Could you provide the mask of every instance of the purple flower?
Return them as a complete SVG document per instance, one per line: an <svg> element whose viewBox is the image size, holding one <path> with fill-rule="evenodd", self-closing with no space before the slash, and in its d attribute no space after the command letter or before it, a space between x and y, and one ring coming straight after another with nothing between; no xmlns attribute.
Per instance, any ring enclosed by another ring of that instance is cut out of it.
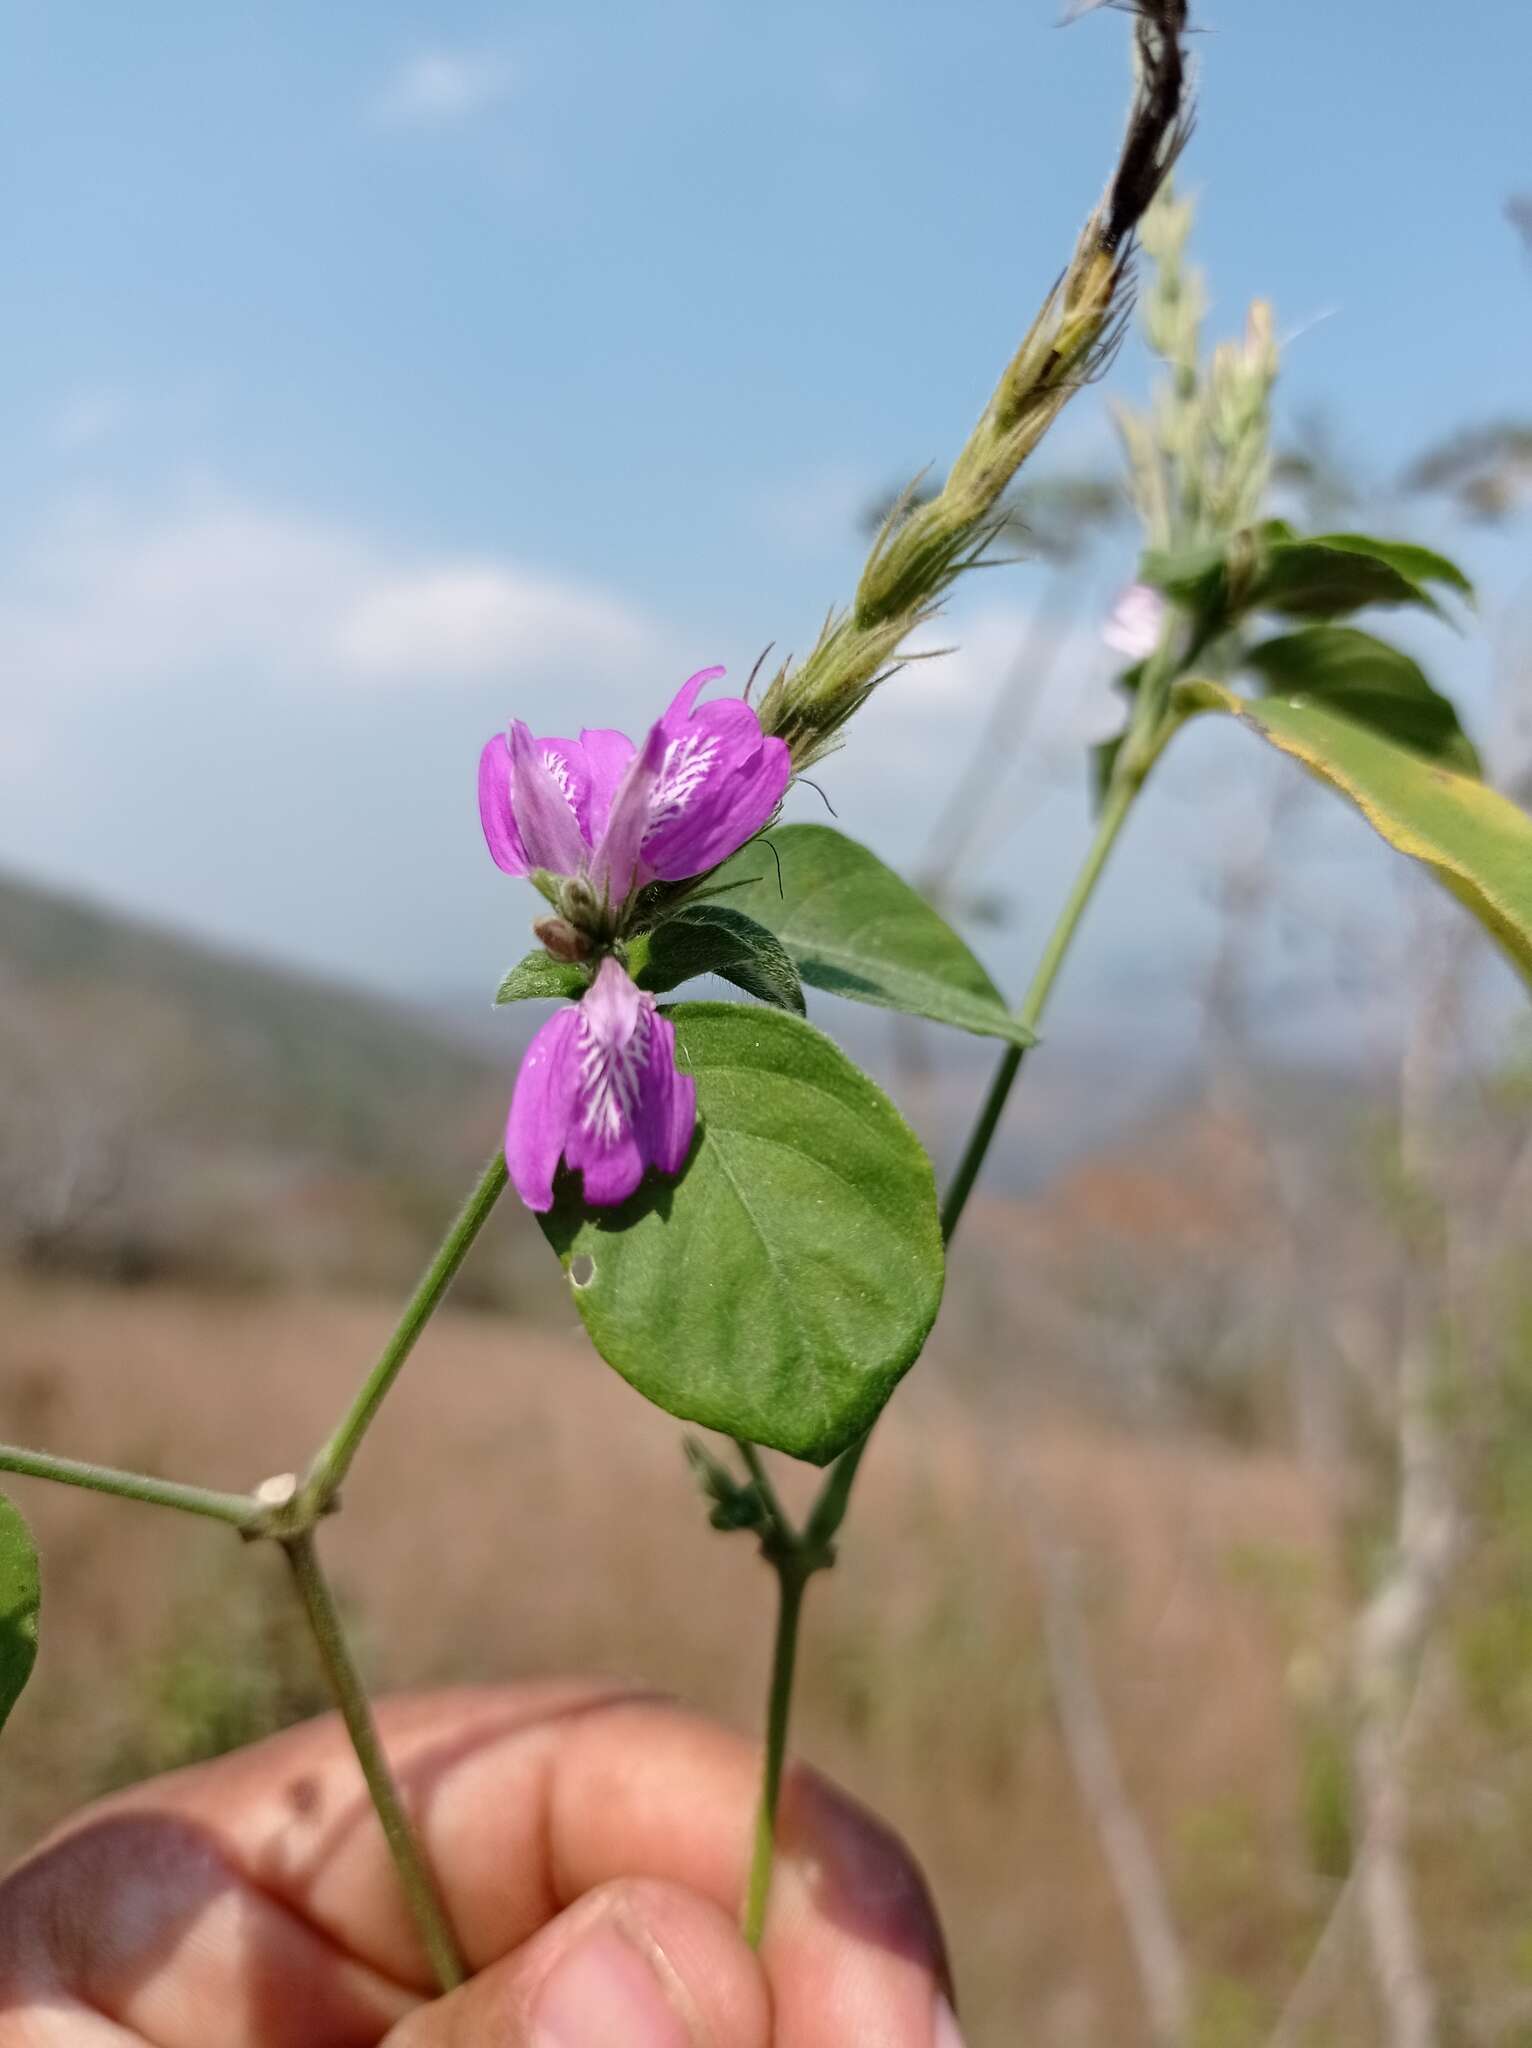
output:
<svg viewBox="0 0 1532 2048"><path fill-rule="evenodd" d="M553 1204L553 1181L560 1159L583 1174L584 1201L596 1207L620 1204L635 1191L650 1164L671 1175L680 1171L690 1147L696 1116L695 1081L675 1067L675 1029L609 954L580 1003L562 1008L541 1027L527 1051L516 1082L506 1130L505 1153L511 1179L528 1208L546 1212Z"/></svg>
<svg viewBox="0 0 1532 2048"><path fill-rule="evenodd" d="M479 763L480 816L491 855L504 871L519 876L541 868L560 876L582 876L612 905L620 908L636 889L653 880L683 880L705 872L727 858L765 825L781 801L790 776L790 752L781 740L763 735L755 712L740 699L724 698L695 707L700 688L725 671L714 667L690 677L640 748L616 730L585 729L578 739L535 738L522 720L486 744Z"/></svg>

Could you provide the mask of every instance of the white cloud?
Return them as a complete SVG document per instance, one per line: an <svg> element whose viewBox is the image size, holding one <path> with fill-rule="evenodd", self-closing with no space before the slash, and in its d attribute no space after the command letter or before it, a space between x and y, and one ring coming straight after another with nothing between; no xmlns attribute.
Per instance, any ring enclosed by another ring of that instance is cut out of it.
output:
<svg viewBox="0 0 1532 2048"><path fill-rule="evenodd" d="M97 494L72 499L12 564L0 564L0 640L35 705L70 691L126 690L206 677L209 690L227 689L229 679L339 686L438 687L504 677L610 676L615 668L659 657L663 637L653 623L600 587L495 558L411 557L356 528L246 501L204 483L155 506Z"/></svg>
<svg viewBox="0 0 1532 2048"><path fill-rule="evenodd" d="M420 52L405 60L375 96L371 107L375 118L385 125L406 128L438 128L465 121L505 99L514 85L514 72L503 56L490 52L438 48Z"/></svg>
<svg viewBox="0 0 1532 2048"><path fill-rule="evenodd" d="M334 645L340 668L360 682L414 681L425 675L474 676L509 670L521 659L559 649L590 664L597 672L641 657L651 636L648 627L621 602L591 587L486 561L431 566L376 578L338 621Z"/></svg>
<svg viewBox="0 0 1532 2048"><path fill-rule="evenodd" d="M482 852L472 795L473 765L485 736L517 714L544 732L591 724L641 727L686 673L676 635L605 587L499 555L410 550L369 527L259 502L207 481L157 493L76 493L41 517L22 547L0 553L0 869L13 866L262 948L377 981L444 986L498 969L507 911L519 931L522 917Z"/></svg>

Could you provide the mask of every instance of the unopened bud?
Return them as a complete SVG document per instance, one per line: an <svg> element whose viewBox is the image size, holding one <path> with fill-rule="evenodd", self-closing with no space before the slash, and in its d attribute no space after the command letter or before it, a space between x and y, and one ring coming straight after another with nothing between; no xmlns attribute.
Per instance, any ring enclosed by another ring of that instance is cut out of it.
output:
<svg viewBox="0 0 1532 2048"><path fill-rule="evenodd" d="M554 959L566 963L577 963L588 959L592 949L589 937L570 922L560 917L544 917L533 922L533 934Z"/></svg>
<svg viewBox="0 0 1532 2048"><path fill-rule="evenodd" d="M562 921L582 932L593 932L600 929L602 904L591 884L581 876L562 878L558 886L555 901Z"/></svg>

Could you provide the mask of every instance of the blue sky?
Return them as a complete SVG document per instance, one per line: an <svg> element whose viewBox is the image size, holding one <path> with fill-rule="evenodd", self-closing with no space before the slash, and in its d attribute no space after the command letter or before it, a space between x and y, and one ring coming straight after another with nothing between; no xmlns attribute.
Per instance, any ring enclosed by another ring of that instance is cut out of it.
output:
<svg viewBox="0 0 1532 2048"><path fill-rule="evenodd" d="M1126 101L1126 24L1107 11L1060 30L1051 4L829 0L757 10L685 0L519 7L8 1L0 111L0 261L4 267L0 608L7 715L0 755L0 862L250 944L413 993L491 987L530 913L481 853L468 790L477 741L514 711L554 731L587 721L641 726L686 670L721 658L739 678L766 640L799 647L856 574L856 512L888 480L951 456L1102 184ZM1509 192L1532 187L1532 14L1494 0L1447 20L1425 0L1209 0L1197 42L1201 112L1182 181L1202 195L1195 253L1213 277L1214 331L1237 328L1253 292L1270 296L1289 335L1283 406L1325 404L1346 447L1380 476L1455 420L1532 411L1532 271L1502 213ZM962 653L892 686L828 773L842 824L896 858L919 833L1036 599L1036 571L998 571L952 621ZM1145 820L1077 1001L1099 1000L1114 933L1137 968L1184 981L1206 939L1180 879L1206 846L1185 798L1208 777L1248 786L1221 738L1191 744L1158 818ZM993 838L988 870L1022 905L1001 963L1018 962L1079 839L1084 807L1074 774L1037 790ZM1055 464L1110 457L1102 396L1086 393L1049 446ZM1101 666L1082 630L1049 697L1063 731ZM1487 642L1430 645L1473 704L1485 691ZM1521 546L1471 541L1494 606L1514 589ZM1361 839L1342 826L1315 857L1372 874ZM1112 388L1133 395L1146 371L1130 346ZM1103 593L1131 569L1127 544L1101 567Z"/></svg>

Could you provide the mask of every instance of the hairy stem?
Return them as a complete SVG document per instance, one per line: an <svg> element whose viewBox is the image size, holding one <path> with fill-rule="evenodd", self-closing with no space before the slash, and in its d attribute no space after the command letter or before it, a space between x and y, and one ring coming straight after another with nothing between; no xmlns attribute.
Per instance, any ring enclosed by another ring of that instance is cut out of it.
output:
<svg viewBox="0 0 1532 2048"><path fill-rule="evenodd" d="M308 1530L282 1543L331 1690L341 1714L429 1962L444 1993L466 1981L466 1970L431 1870L412 1829L381 1744L365 1688L351 1652L330 1587L319 1561L312 1532Z"/></svg>
<svg viewBox="0 0 1532 2048"><path fill-rule="evenodd" d="M849 609L829 617L816 644L798 668L785 663L765 690L759 707L763 730L786 741L800 774L835 743L835 736L884 678L901 665L900 650L912 631L935 615L954 583L985 560L1005 518L997 508L1003 493L1071 398L1106 366L1122 333L1133 234L1186 138L1184 37L1188 0L1136 0L1136 85L1128 126L1108 191L1085 225L1063 274L1050 292L936 495L916 504L914 488L892 509L873 545Z"/></svg>
<svg viewBox="0 0 1532 2048"><path fill-rule="evenodd" d="M440 1245L383 1352L362 1385L342 1421L311 1463L304 1490L309 1500L321 1509L330 1505L377 1414L418 1339L438 1307L506 1185L507 1171L503 1155L495 1154Z"/></svg>
<svg viewBox="0 0 1532 2048"><path fill-rule="evenodd" d="M250 1534L257 1532L267 1511L254 1496L212 1490L9 1445L0 1445L0 1471L14 1472L218 1520Z"/></svg>
<svg viewBox="0 0 1532 2048"><path fill-rule="evenodd" d="M776 1824L791 1708L803 1596L816 1565L798 1553L771 1558L778 1578L779 1602L771 1671L763 1780L756 1820L753 1853L742 1923L744 1935L752 1947L759 1947L764 1929L775 1856Z"/></svg>

